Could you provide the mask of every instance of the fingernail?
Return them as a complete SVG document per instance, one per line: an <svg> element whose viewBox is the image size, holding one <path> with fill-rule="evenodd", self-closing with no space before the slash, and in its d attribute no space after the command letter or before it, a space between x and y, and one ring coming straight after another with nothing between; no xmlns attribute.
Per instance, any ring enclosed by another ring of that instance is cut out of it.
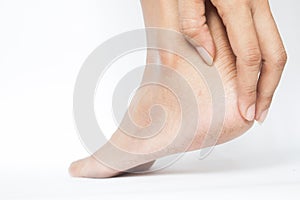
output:
<svg viewBox="0 0 300 200"><path fill-rule="evenodd" d="M255 116L255 104L252 105L247 109L245 118L249 121L253 121Z"/></svg>
<svg viewBox="0 0 300 200"><path fill-rule="evenodd" d="M264 110L266 111L263 111L257 121L260 123L263 123L264 122L266 118L268 113L268 109Z"/></svg>
<svg viewBox="0 0 300 200"><path fill-rule="evenodd" d="M206 63L207 64L211 66L213 63L213 58L208 52L205 48L202 47L198 47L196 48L198 52L202 58Z"/></svg>

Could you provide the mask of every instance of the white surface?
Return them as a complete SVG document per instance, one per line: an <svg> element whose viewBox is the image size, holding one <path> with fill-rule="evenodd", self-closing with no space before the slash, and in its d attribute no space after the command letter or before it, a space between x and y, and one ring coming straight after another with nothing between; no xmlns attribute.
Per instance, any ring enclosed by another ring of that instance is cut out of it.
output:
<svg viewBox="0 0 300 200"><path fill-rule="evenodd" d="M67 162L50 166L41 164L37 166L17 168L16 167L1 172L1 180L0 184L2 191L2 199L112 199L117 199L121 198L128 199L180 199L189 198L220 199L284 199L295 200L299 199L300 162L289 159L283 159L277 156L271 157L254 155L250 153L237 156L225 155L221 146L210 156L206 159L202 161L197 160L197 154L190 154L180 161L168 169L153 174L143 175L131 175L108 179L80 179L70 178L66 172ZM232 145L240 149L237 143Z"/></svg>
<svg viewBox="0 0 300 200"><path fill-rule="evenodd" d="M50 1L28 0L0 0L0 167L0 199L100 199L120 198L129 199L140 198L147 199L170 198L181 199L185 198L226 199L299 199L300 195L300 122L299 118L300 86L299 78L300 71L299 50L300 38L299 13L300 7L298 1L270 1L287 48L289 59L287 66L267 120L262 126L257 125L245 135L227 144L217 147L211 155L202 161L197 160L197 154L190 154L171 167L162 171L144 176L130 176L103 180L70 178L67 172L67 167L71 161L87 155L76 134L72 113L72 92L77 73L86 56L101 43L112 36L128 30L143 27L142 17L138 1L126 0L101 1L97 0L54 0ZM105 114L97 116L100 124L109 121ZM136 63L136 57L131 62Z"/></svg>

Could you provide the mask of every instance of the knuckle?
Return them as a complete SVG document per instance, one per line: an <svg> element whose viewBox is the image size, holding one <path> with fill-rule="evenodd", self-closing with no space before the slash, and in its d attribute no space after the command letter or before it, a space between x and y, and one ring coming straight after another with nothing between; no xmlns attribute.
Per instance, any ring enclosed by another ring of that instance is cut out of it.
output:
<svg viewBox="0 0 300 200"><path fill-rule="evenodd" d="M211 0L212 4L217 8L218 12L218 13L222 19L228 14L233 12L232 11L237 9L237 7L239 8L248 4L248 0L244 1L238 0Z"/></svg>
<svg viewBox="0 0 300 200"><path fill-rule="evenodd" d="M283 70L285 65L287 61L287 54L285 50L283 49L281 50L277 53L275 55L273 59L272 58L272 62L276 70L281 71Z"/></svg>
<svg viewBox="0 0 300 200"><path fill-rule="evenodd" d="M264 99L262 100L266 102L271 102L273 98L273 92L269 91L259 91L257 94L260 99Z"/></svg>
<svg viewBox="0 0 300 200"><path fill-rule="evenodd" d="M225 9L238 5L242 3L245 3L245 1L235 0L211 0L212 4L216 7L221 9Z"/></svg>
<svg viewBox="0 0 300 200"><path fill-rule="evenodd" d="M252 47L254 48L249 48L243 52L241 54L240 59L242 60L243 64L247 65L248 66L255 66L260 65L260 64L262 60L262 58L260 50L258 47Z"/></svg>
<svg viewBox="0 0 300 200"><path fill-rule="evenodd" d="M247 85L245 86L244 87L243 85L242 90L244 94L245 95L249 97L257 96L256 95L256 85Z"/></svg>
<svg viewBox="0 0 300 200"><path fill-rule="evenodd" d="M201 30L201 26L199 22L197 20L193 19L182 19L180 22L180 29L181 33L191 38L193 38L197 36L200 32Z"/></svg>
<svg viewBox="0 0 300 200"><path fill-rule="evenodd" d="M227 2L227 4L223 2L225 1L219 0L211 0L212 4L216 7L219 15L222 19L223 21L227 18L227 14L230 9L230 6Z"/></svg>

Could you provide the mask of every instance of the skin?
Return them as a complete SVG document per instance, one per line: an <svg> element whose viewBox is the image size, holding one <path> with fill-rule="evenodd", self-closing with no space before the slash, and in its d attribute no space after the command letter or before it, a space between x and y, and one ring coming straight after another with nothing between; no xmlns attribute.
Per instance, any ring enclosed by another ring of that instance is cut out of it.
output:
<svg viewBox="0 0 300 200"><path fill-rule="evenodd" d="M158 59L161 63L182 76L188 83L191 87L195 96L198 107L199 115L204 117L187 119L190 121L198 119L198 125L194 137L179 141L171 142L177 135L177 130L181 120L181 111L176 98L166 88L154 86L144 87L138 90L131 103L128 110L133 121L141 127L145 127L151 124L151 119L159 119L162 113L155 113L150 117L149 110L153 105L158 104L162 106L166 113L166 118L164 126L159 134L147 139L140 139L126 134L119 128L113 135L108 144L103 146L91 156L72 163L69 169L70 174L75 177L103 178L116 176L121 174L127 169L139 170L142 168L146 169L150 167L155 159L175 153L197 150L215 144L204 144L204 137L211 137L208 131L213 114L211 109L212 105L210 98L210 93L205 84L205 80L197 74L193 66L192 66L183 59L173 54L162 51L154 50L149 50L147 56L147 64L155 63ZM216 50L214 66L219 73L223 83L225 95L225 118L223 124L220 120L220 125L222 129L221 133L216 142L219 144L229 141L243 134L254 124L244 119L240 113L238 107L238 89L237 68L235 64L235 57L231 48L225 28L214 7L207 5L206 7L207 23L210 28L211 34L214 41ZM178 19L179 15L178 10L178 2L175 0L157 0L155 1L143 0L141 2L143 10L145 25L147 27L157 27L179 31L180 27ZM153 80L159 83L166 79L162 69L155 72L155 74L147 66L144 73L143 81L148 79ZM189 42L184 39L182 41L164 40L163 41L181 48L187 51L194 51L193 56L199 56ZM146 155L138 158L111 151L110 144L113 144L125 152ZM172 142L172 148L168 151L164 151L151 157L147 156L151 153L162 149ZM187 128L182 135L188 137L190 133ZM200 59L198 65L206 67L205 63ZM188 139L189 146L185 146L184 143ZM179 84L175 81L170 84L177 85ZM162 42L158 35L157 42ZM115 163L112 165L107 163ZM99 162L99 160L106 162Z"/></svg>
<svg viewBox="0 0 300 200"><path fill-rule="evenodd" d="M259 122L264 122L275 91L278 85L283 70L287 60L287 55L277 27L271 12L268 0L178 0L180 31L188 37L193 39L192 45L196 47L203 47L213 59L216 53L214 41L210 30L212 28L207 22L205 4L210 4L210 2L216 7L219 15L226 28L230 44L236 59L238 88L238 101L239 109L243 117L249 121L257 120Z"/></svg>

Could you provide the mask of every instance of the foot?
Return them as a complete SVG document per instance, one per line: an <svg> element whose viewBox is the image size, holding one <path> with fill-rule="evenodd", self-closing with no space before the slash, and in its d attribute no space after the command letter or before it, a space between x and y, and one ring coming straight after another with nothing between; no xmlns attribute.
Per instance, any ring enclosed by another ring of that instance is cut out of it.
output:
<svg viewBox="0 0 300 200"><path fill-rule="evenodd" d="M163 128L150 137L141 139L127 133L121 128L114 133L109 142L91 156L72 163L69 169L70 174L75 177L87 177L100 178L117 176L125 171L144 170L150 167L155 159L175 153L197 150L208 146L204 143L204 139L209 133L209 128L211 124L212 114L212 105L209 91L203 78L198 75L193 67L184 60L172 54L160 51L158 55L161 63L166 66L175 71L187 81L196 97L199 113L200 119L188 119L191 120L198 120L199 124L196 128L195 134L187 139L178 141L174 140L177 136L181 121L181 108L175 95L166 88L153 85L139 89L132 101L128 111L132 120L140 127L146 127L155 122L155 119L162 119L161 112L153 112L150 118L149 110L152 106L158 104L164 107L165 114L164 116L165 120ZM244 120L239 111L237 105L237 94L235 58L230 47L227 37L225 29L214 8L209 6L207 14L208 23L214 39L217 51L215 61L213 67L217 68L222 80L225 93L225 118L223 124L221 133L215 143L220 144L229 141L239 136L249 129L253 123ZM144 80L149 79L154 79L158 82L162 82L166 78L161 74L154 74L147 66L144 75ZM111 149L112 144L128 154L123 155ZM165 27L178 31L178 24L169 24ZM164 151L164 148L171 144L172 148ZM173 9L172 13L177 13L176 4ZM184 48L193 48L189 44ZM151 62L150 55L147 62ZM133 155L145 155L137 157ZM167 17L178 17L176 15ZM148 51L148 56L152 53ZM170 5L168 9L172 9Z"/></svg>

